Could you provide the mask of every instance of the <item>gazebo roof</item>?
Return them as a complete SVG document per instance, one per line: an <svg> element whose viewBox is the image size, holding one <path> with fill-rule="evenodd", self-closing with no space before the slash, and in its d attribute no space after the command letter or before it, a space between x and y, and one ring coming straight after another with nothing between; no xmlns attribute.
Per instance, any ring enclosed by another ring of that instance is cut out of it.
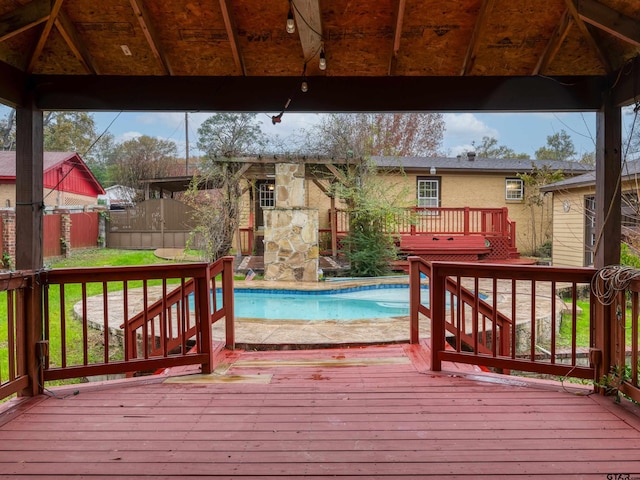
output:
<svg viewBox="0 0 640 480"><path fill-rule="evenodd" d="M28 2L0 0L0 99L11 105L25 104L25 85L32 87L38 109L138 110L335 111L590 110L600 108L601 91L615 82L635 81L623 67L640 52L640 3L629 0L447 0L320 1L316 0L221 0L217 2L118 0L82 0L35 0ZM291 35L284 29L290 7L297 28ZM303 94L300 89L302 79L306 79L310 90ZM321 55L326 59L326 70L318 68ZM615 101L630 101L631 90Z"/></svg>

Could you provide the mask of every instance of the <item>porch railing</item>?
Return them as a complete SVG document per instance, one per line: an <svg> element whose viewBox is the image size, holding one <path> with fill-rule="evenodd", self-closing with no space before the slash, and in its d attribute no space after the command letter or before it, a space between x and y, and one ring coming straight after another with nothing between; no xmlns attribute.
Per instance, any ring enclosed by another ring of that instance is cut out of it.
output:
<svg viewBox="0 0 640 480"><path fill-rule="evenodd" d="M581 349L578 345L577 330L581 309L588 309L587 321L592 322L595 302L590 286L595 270L588 268L561 268L530 266L514 266L444 262L429 263L417 257L410 257L411 293L410 299L411 341L417 343L420 315L431 318L432 370L441 370L443 361L474 364L504 370L514 370L564 376L593 379L595 371L590 362L589 350L594 347L593 326L589 325L588 345ZM428 283L429 303L424 306L420 287L421 283ZM568 339L563 345L559 338L560 327L566 334ZM447 333L451 349L446 349Z"/></svg>
<svg viewBox="0 0 640 480"><path fill-rule="evenodd" d="M508 208L478 208L466 207L458 208L413 207L405 209L394 217L386 229L391 233L402 235L436 234L445 235L479 235L508 237L510 246L515 248L515 223L508 218ZM349 232L348 210L329 211L329 217L336 223L335 230L338 235L345 235Z"/></svg>
<svg viewBox="0 0 640 480"><path fill-rule="evenodd" d="M233 257L226 257L211 265L205 263L120 267L55 269L44 274L44 335L49 347L48 355L43 360L43 380L47 381L101 375L121 374L142 371L150 371L177 365L201 364L203 373L211 372L213 357L211 324L225 318L227 346L233 346ZM70 322L80 322L81 334L70 339L67 326ZM211 292L215 292L221 286L223 300L221 304ZM100 338L96 338L95 331L101 331Z"/></svg>
<svg viewBox="0 0 640 480"><path fill-rule="evenodd" d="M616 285L604 285L603 290L609 289L611 297L605 300L606 308L611 309L610 314L612 329L610 335L606 340L610 346L611 354L610 362L612 366L609 373L600 381L602 388L616 389L640 403L640 379L639 350L640 332L638 326L638 319L640 315L640 279L633 279L623 288L616 289ZM636 270L634 276L638 275ZM612 275L611 280L615 282Z"/></svg>
<svg viewBox="0 0 640 480"><path fill-rule="evenodd" d="M31 291L33 276L32 272L22 272L0 273L0 287L3 291L0 295L0 310L4 310L2 317L3 324L0 324L0 333L6 332L6 337L0 336L0 344L4 344L0 351L0 400L26 389L29 384L29 380L27 364L26 320L27 316L25 306ZM1 368L5 364L5 369Z"/></svg>

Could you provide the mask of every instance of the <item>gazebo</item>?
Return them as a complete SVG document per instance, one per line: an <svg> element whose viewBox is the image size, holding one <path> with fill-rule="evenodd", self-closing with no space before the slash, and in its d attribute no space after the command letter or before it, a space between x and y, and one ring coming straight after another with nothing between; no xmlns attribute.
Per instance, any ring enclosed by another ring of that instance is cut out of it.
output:
<svg viewBox="0 0 640 480"><path fill-rule="evenodd" d="M221 1L207 5L199 3L104 0L97 9L90 0L35 0L23 4L2 0L0 6L0 101L17 109L17 269L39 269L42 265L42 210L34 207L42 204L42 127L44 110L176 110L273 112L273 123L285 121L287 112L440 111L597 111L596 178L596 220L599 239L594 261L596 268L618 263L620 238L621 107L637 101L640 88L640 9L635 3L624 0L542 0L519 2L496 0L464 0L459 2L390 0L371 2L340 1L322 5L318 0Z"/></svg>

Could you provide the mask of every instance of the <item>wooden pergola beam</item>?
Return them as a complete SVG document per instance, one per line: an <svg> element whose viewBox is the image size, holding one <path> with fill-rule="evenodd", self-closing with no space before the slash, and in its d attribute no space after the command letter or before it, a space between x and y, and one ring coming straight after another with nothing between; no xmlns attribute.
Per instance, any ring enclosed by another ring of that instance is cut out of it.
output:
<svg viewBox="0 0 640 480"><path fill-rule="evenodd" d="M142 0L130 0L130 4L136 15L146 40L154 56L163 70L163 74L168 75L173 75L172 69L160 45L159 37L157 34L152 22L149 14Z"/></svg>
<svg viewBox="0 0 640 480"><path fill-rule="evenodd" d="M19 6L13 10L1 16L0 17L0 42L8 39L48 20L51 9L51 4L49 0L34 0L26 4Z"/></svg>
<svg viewBox="0 0 640 480"><path fill-rule="evenodd" d="M27 73L33 72L34 67L40 56L48 39L49 35L64 1L65 0L54 0L51 4L51 8L48 17L38 39L38 41L31 55L28 65L26 69Z"/></svg>
<svg viewBox="0 0 640 480"><path fill-rule="evenodd" d="M613 89L611 93L612 103L617 106L624 106L632 104L640 100L640 58L636 57L629 61L626 65L622 66L619 72L612 75L611 82Z"/></svg>
<svg viewBox="0 0 640 480"><path fill-rule="evenodd" d="M448 112L481 110L508 111L597 111L601 104L601 93L607 84L607 77L481 77L477 76L455 77L385 77L351 77L319 76L314 79L314 88L304 95L298 97L290 110L298 112L409 112L442 111ZM37 107L46 110L130 110L153 111L185 110L246 112L277 111L282 108L282 98L287 98L291 91L291 77L258 76L236 77L102 76L72 75L37 75L30 79L37 93Z"/></svg>
<svg viewBox="0 0 640 480"><path fill-rule="evenodd" d="M630 18L611 8L599 2L592 0L580 0L577 6L577 11L580 19L620 39L637 47L640 46L640 31L638 28L638 21Z"/></svg>
<svg viewBox="0 0 640 480"><path fill-rule="evenodd" d="M607 73L610 74L613 70L609 59L600 46L583 20L576 5L575 0L565 0L568 10L571 14L576 25L580 30L583 36L592 48Z"/></svg>
<svg viewBox="0 0 640 480"><path fill-rule="evenodd" d="M544 51L537 63L532 73L534 75L543 74L549 65L554 59L560 49L570 30L573 23L573 20L571 14L568 9L562 15L560 23L556 26Z"/></svg>
<svg viewBox="0 0 640 480"><path fill-rule="evenodd" d="M400 44L402 35L404 15L406 4L406 0L398 0L396 12L394 34L394 39L393 43L391 56L389 64L388 72L389 76L394 75L397 64L397 55L400 48Z"/></svg>
<svg viewBox="0 0 640 480"><path fill-rule="evenodd" d="M296 21L296 25L302 48L304 61L307 64L316 57L319 57L320 50L323 42L321 17L320 12L320 6L318 0L293 0L292 3Z"/></svg>
<svg viewBox="0 0 640 480"><path fill-rule="evenodd" d="M24 104L24 88L27 83L28 76L16 68L0 61L0 77L3 81L0 81L0 99L9 106L14 107Z"/></svg>
<svg viewBox="0 0 640 480"><path fill-rule="evenodd" d="M88 73L96 75L100 73L95 64L92 57L85 46L85 42L81 38L75 27L62 9L58 14L55 24L57 29L67 44L74 55L83 66L83 67Z"/></svg>
<svg viewBox="0 0 640 480"><path fill-rule="evenodd" d="M472 70L475 63L477 53L479 46L479 40L485 28L490 13L495 3L495 0L482 0L482 1L476 22L463 64L460 75L463 76L469 75Z"/></svg>
<svg viewBox="0 0 640 480"><path fill-rule="evenodd" d="M229 0L219 0L222 15L227 33L234 62L238 71L244 76L246 76L246 69L238 41L237 32L230 8Z"/></svg>

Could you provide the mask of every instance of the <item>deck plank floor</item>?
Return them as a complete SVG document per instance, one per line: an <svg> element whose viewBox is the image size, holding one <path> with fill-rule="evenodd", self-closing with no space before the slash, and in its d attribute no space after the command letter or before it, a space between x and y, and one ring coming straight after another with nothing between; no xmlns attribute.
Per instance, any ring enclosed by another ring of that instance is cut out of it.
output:
<svg viewBox="0 0 640 480"><path fill-rule="evenodd" d="M415 479L430 478L603 478L615 472L640 478L640 420L632 407L614 404L612 399L564 391L549 383L505 381L470 368L447 365L447 373L429 373L425 346L391 345L374 347L316 350L224 353L215 375L194 375L126 381L98 386L79 386L79 394L67 396L69 389L56 389L59 398L43 396L21 404L19 414L0 413L0 478L92 479L157 478L317 478Z"/></svg>

